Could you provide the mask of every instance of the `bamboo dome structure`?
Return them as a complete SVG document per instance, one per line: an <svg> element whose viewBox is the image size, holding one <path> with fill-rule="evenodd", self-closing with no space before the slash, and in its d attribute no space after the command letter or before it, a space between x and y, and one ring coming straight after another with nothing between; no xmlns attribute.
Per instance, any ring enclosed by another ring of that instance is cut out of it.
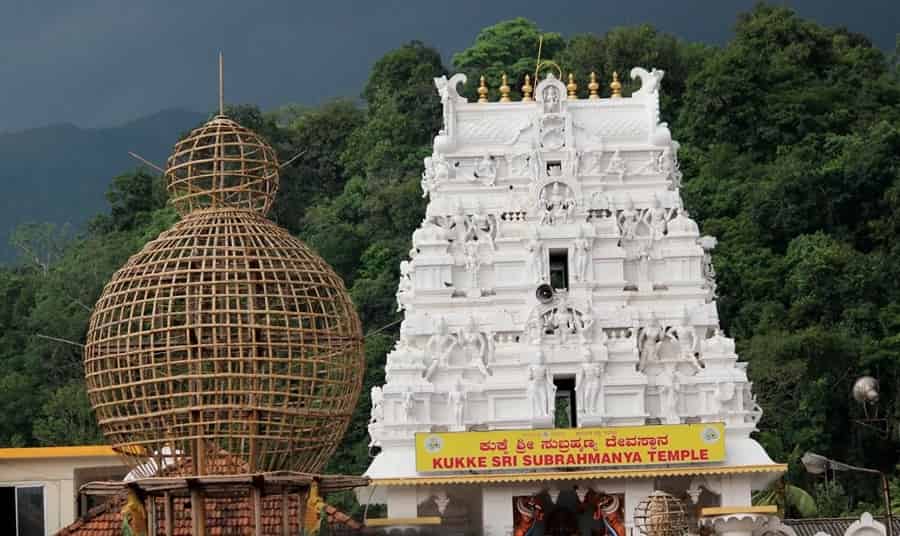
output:
<svg viewBox="0 0 900 536"><path fill-rule="evenodd" d="M105 437L141 477L157 476L230 475L277 471L320 472L345 431L359 395L364 367L361 325L342 280L327 263L304 244L266 218L278 188L279 166L275 152L261 137L221 114L177 143L164 171L171 202L184 217L148 244L113 275L96 304L89 324L84 362L88 395Z"/></svg>

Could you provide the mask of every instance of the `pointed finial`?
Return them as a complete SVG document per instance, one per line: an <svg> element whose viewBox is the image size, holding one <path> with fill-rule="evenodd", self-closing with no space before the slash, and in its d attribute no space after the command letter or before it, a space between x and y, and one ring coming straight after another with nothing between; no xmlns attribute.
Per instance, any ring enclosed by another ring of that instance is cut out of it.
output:
<svg viewBox="0 0 900 536"><path fill-rule="evenodd" d="M220 50L218 59L219 61L218 69L219 79L219 115L224 117L224 92L223 69L223 55Z"/></svg>
<svg viewBox="0 0 900 536"><path fill-rule="evenodd" d="M597 77L595 72L590 72L590 82L588 86L590 92L589 99L600 99L598 92L600 86L597 81Z"/></svg>
<svg viewBox="0 0 900 536"><path fill-rule="evenodd" d="M618 73L614 70L613 77L610 87L612 91L611 98L622 98L621 89L622 86L618 78Z"/></svg>
<svg viewBox="0 0 900 536"><path fill-rule="evenodd" d="M522 101L524 102L533 101L532 94L533 88L531 84L531 80L530 75L526 74L525 76L525 80L524 84L521 89L523 94Z"/></svg>
<svg viewBox="0 0 900 536"><path fill-rule="evenodd" d="M508 79L506 73L503 73L501 78L502 82L499 88L500 94L500 102L510 102L511 100L509 96L510 92L510 88L508 84Z"/></svg>
<svg viewBox="0 0 900 536"><path fill-rule="evenodd" d="M480 84L477 92L479 96L478 101L480 103L484 103L488 102L488 90L485 78L483 74L480 78Z"/></svg>
<svg viewBox="0 0 900 536"><path fill-rule="evenodd" d="M578 87L575 81L573 73L570 72L568 76L568 85L567 83L568 99L571 100L577 100L578 98L576 92Z"/></svg>

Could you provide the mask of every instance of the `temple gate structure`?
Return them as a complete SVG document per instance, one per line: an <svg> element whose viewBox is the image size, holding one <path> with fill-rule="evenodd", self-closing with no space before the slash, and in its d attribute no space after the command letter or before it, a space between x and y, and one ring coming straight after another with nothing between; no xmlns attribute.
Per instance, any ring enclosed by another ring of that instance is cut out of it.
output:
<svg viewBox="0 0 900 536"><path fill-rule="evenodd" d="M434 79L443 105L443 126L426 161L421 185L428 202L425 218L413 235L409 259L401 262L397 301L404 314L399 341L387 357L385 384L372 389L370 486L357 491L361 502L387 505L387 526L418 526L436 522L445 530L490 535L597 533L619 536L653 532L653 499L645 526L635 517L636 506L656 495L674 498L685 510L687 531L696 532L702 524L720 533L751 534L774 522L769 508L751 507L751 492L764 488L787 469L773 461L751 435L762 414L732 340L720 330L716 304L716 284L711 255L717 239L702 234L682 203L677 143L659 117L661 70L636 68L629 74L641 87L625 98L614 74L610 96L602 98L593 73L587 98L578 98L576 80L545 73L534 88L527 77L519 101L512 102L505 75L498 102L490 102L483 76L475 103L458 94L464 74Z"/></svg>

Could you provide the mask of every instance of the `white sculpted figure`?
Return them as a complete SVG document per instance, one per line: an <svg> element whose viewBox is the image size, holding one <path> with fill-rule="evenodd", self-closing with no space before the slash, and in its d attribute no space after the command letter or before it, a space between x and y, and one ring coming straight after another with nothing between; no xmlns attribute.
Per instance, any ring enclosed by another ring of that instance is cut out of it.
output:
<svg viewBox="0 0 900 536"><path fill-rule="evenodd" d="M560 110L560 99L559 90L553 85L549 85L543 92L544 113L558 113Z"/></svg>
<svg viewBox="0 0 900 536"><path fill-rule="evenodd" d="M408 307L409 299L413 292L413 285L411 277L412 271L412 264L408 261L405 260L400 262L400 279L397 292L396 291L397 312L403 311Z"/></svg>
<svg viewBox="0 0 900 536"><path fill-rule="evenodd" d="M621 156L619 150L617 149L610 158L605 174L617 176L620 183L624 182L624 178L627 173L627 165L625 161Z"/></svg>
<svg viewBox="0 0 900 536"><path fill-rule="evenodd" d="M526 177L531 175L531 155L528 153L520 153L507 158L509 163L509 174L513 177Z"/></svg>
<svg viewBox="0 0 900 536"><path fill-rule="evenodd" d="M578 332L580 343L584 344L592 341L592 335L593 331L594 319L592 308L590 304L588 306L580 316L580 320L578 328Z"/></svg>
<svg viewBox="0 0 900 536"><path fill-rule="evenodd" d="M567 300L563 297L554 311L552 320L562 344L566 344L569 336L575 333L577 328L575 318L568 304Z"/></svg>
<svg viewBox="0 0 900 536"><path fill-rule="evenodd" d="M528 343L534 345L540 345L544 334L544 328L542 315L534 315L526 322L526 330L528 338Z"/></svg>
<svg viewBox="0 0 900 536"><path fill-rule="evenodd" d="M676 154L671 148L666 147L660 155L658 161L658 171L663 174L667 180L671 180L673 189L679 189L681 185L682 174L679 168Z"/></svg>
<svg viewBox="0 0 900 536"><path fill-rule="evenodd" d="M621 234L623 239L628 240L634 240L640 220L640 216L634 205L633 199L629 196L626 201L625 208L619 213L619 224L621 228Z"/></svg>
<svg viewBox="0 0 900 536"><path fill-rule="evenodd" d="M497 249L494 242L495 226L491 217L484 211L479 202L476 206L475 212L471 215L469 224L470 226L470 237L475 236L479 241L483 241L489 246L491 250Z"/></svg>
<svg viewBox="0 0 900 536"><path fill-rule="evenodd" d="M661 373L657 378L660 400L661 417L663 417L668 424L680 423L678 395L680 388L679 374L674 369Z"/></svg>
<svg viewBox="0 0 900 536"><path fill-rule="evenodd" d="M474 317L470 316L466 326L459 332L459 339L470 366L476 368L486 377L491 374L486 364L487 342L483 333L479 331L477 323Z"/></svg>
<svg viewBox="0 0 900 536"><path fill-rule="evenodd" d="M577 374L575 381L576 401L579 413L590 415L602 414L603 410L602 391L602 374L606 364L594 362L590 348L584 346L583 353L585 360Z"/></svg>
<svg viewBox="0 0 900 536"><path fill-rule="evenodd" d="M651 262L650 249L649 245L644 245L639 251L637 261L638 259L637 272L637 285L640 290L652 290L653 286L651 267Z"/></svg>
<svg viewBox="0 0 900 536"><path fill-rule="evenodd" d="M371 407L371 414L369 423L372 424L384 421L383 396L382 389L378 386L373 386L370 391Z"/></svg>
<svg viewBox="0 0 900 536"><path fill-rule="evenodd" d="M540 240L539 234L536 228L532 228L530 237L525 246L528 256L528 271L532 283L538 284L546 280L545 271L544 253L543 246Z"/></svg>
<svg viewBox="0 0 900 536"><path fill-rule="evenodd" d="M461 203L457 203L455 213L452 217L452 223L451 230L452 230L456 247L462 248L469 236L469 219L466 215L465 210Z"/></svg>
<svg viewBox="0 0 900 536"><path fill-rule="evenodd" d="M679 325L672 327L669 331L669 337L673 339L678 343L680 358L689 362L698 370L701 368L696 356L698 344L695 327L691 323L690 316L687 310L685 310Z"/></svg>
<svg viewBox="0 0 900 536"><path fill-rule="evenodd" d="M422 195L423 198L427 197L433 189L437 186L435 177L433 161L432 157L426 157L424 160L424 170L422 174L422 178L420 183L423 192Z"/></svg>
<svg viewBox="0 0 900 536"><path fill-rule="evenodd" d="M443 243L447 243L447 233L445 229L439 225L431 218L424 218L420 228L414 231L412 240L415 248L418 248L426 244Z"/></svg>
<svg viewBox="0 0 900 536"><path fill-rule="evenodd" d="M640 355L640 369L643 370L647 364L657 361L658 351L664 339L664 332L656 317L652 313L647 325L642 328L639 339Z"/></svg>
<svg viewBox="0 0 900 536"><path fill-rule="evenodd" d="M651 229L653 240L660 240L665 236L667 225L667 211L661 205L659 199L655 197L653 205L646 213L647 224Z"/></svg>
<svg viewBox="0 0 900 536"><path fill-rule="evenodd" d="M411 390L411 388L407 387L402 396L401 405L403 411L404 423L410 423L415 422L415 403L414 396Z"/></svg>
<svg viewBox="0 0 900 536"><path fill-rule="evenodd" d="M443 316L438 321L435 333L429 338L425 348L426 354L431 356L431 361L424 374L425 380L430 381L435 371L438 367L446 367L448 363L450 354L459 343L456 337L449 333L448 326Z"/></svg>
<svg viewBox="0 0 900 536"><path fill-rule="evenodd" d="M493 157L486 152L475 166L474 179L483 179L488 186L494 186L497 174L497 168Z"/></svg>
<svg viewBox="0 0 900 536"><path fill-rule="evenodd" d="M592 249L592 239L586 238L583 228L579 226L577 237L573 242L574 256L574 262L575 270L574 277L576 281L584 281L586 277L587 268L590 261Z"/></svg>
<svg viewBox="0 0 900 536"><path fill-rule="evenodd" d="M447 393L448 404L452 411L453 419L453 423L457 429L464 429L464 419L465 407L467 399L467 395L462 386L461 381L458 380L453 390Z"/></svg>
<svg viewBox="0 0 900 536"><path fill-rule="evenodd" d="M465 266L470 276L470 288L477 289L479 284L478 281L478 273L480 268L481 262L479 254L479 248L480 242L471 237L464 245Z"/></svg>
<svg viewBox="0 0 900 536"><path fill-rule="evenodd" d="M545 417L550 417L554 413L556 386L553 383L552 376L549 369L545 364L543 352L539 348L529 369L527 395L531 403L532 418Z"/></svg>

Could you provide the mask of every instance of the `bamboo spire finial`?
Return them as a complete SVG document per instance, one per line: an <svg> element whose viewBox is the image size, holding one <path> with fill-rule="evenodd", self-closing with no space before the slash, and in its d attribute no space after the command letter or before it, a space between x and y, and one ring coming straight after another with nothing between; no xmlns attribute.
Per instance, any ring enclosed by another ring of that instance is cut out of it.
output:
<svg viewBox="0 0 900 536"><path fill-rule="evenodd" d="M219 99L219 111L218 115L224 116L224 92L223 69L223 55L221 51L219 53L218 63Z"/></svg>
<svg viewBox="0 0 900 536"><path fill-rule="evenodd" d="M589 99L600 99L598 92L600 86L597 81L597 77L595 72L590 72L590 83L588 84L588 88L590 92Z"/></svg>
<svg viewBox="0 0 900 536"><path fill-rule="evenodd" d="M622 96L621 90L622 84L619 82L618 73L614 70L612 82L610 83L610 87L612 91L611 98L621 98Z"/></svg>
<svg viewBox="0 0 900 536"><path fill-rule="evenodd" d="M488 89L486 83L485 75L481 75L480 80L480 84L477 92L479 96L478 101L480 103L484 103L488 102Z"/></svg>
<svg viewBox="0 0 900 536"><path fill-rule="evenodd" d="M501 86L499 87L500 95L500 102L510 102L511 100L509 96L510 92L510 88L508 84L508 79L506 73L503 73L501 79Z"/></svg>
<svg viewBox="0 0 900 536"><path fill-rule="evenodd" d="M531 79L529 74L525 74L525 80L524 84L521 89L523 94L522 101L524 102L533 101L532 94L533 88L531 84Z"/></svg>
<svg viewBox="0 0 900 536"><path fill-rule="evenodd" d="M568 82L567 86L568 98L570 100L577 100L578 98L576 91L578 87L575 81L574 75L570 72L568 76Z"/></svg>

